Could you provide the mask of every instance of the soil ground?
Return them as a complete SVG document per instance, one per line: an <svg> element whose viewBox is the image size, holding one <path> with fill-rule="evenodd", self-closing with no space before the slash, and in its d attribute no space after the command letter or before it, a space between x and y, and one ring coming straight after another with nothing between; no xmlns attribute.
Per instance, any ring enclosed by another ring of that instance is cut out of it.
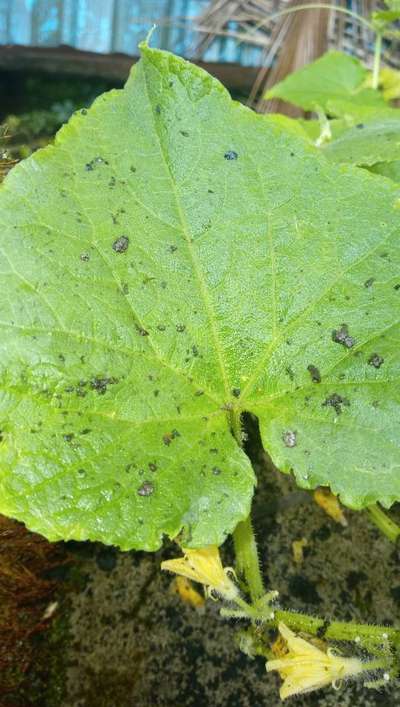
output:
<svg viewBox="0 0 400 707"><path fill-rule="evenodd" d="M237 647L237 633L242 625L220 618L218 604L208 600L204 608L196 609L185 603L171 588L173 577L159 570L161 560L177 553L171 544L154 555L133 552L123 553L113 548L87 543L68 543L73 558L59 602L58 612L50 633L39 641L36 666L30 679L37 695L33 704L49 707L279 707L279 677L266 674L263 658L249 659ZM257 453L255 463L260 485L254 503L254 520L267 587L279 589L281 606L334 618L392 625L399 619L400 589L399 557L397 550L370 522L365 513L346 512L348 527L343 527L332 520L316 505L310 494L297 489L290 478L276 472L262 454ZM290 700L293 707L357 707L396 706L400 704L400 685L391 685L383 690L366 690L360 684L344 685L339 692L329 689ZM307 539L303 563L296 564L292 551L292 541ZM227 565L233 561L232 549L228 543L223 551Z"/></svg>

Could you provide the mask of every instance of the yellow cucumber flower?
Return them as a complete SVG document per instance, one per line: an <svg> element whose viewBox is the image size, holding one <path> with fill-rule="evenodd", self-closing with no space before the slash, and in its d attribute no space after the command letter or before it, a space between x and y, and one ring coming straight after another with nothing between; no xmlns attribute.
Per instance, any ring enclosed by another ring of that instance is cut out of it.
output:
<svg viewBox="0 0 400 707"><path fill-rule="evenodd" d="M333 653L332 649L328 648L326 652L297 636L284 624L279 623L279 630L287 645L288 651L282 658L267 661L266 666L267 673L276 669L284 681L280 690L280 696L282 700L294 695L307 693L329 685L337 687L341 680L361 673L366 668L359 659L342 657Z"/></svg>
<svg viewBox="0 0 400 707"><path fill-rule="evenodd" d="M227 599L234 599L239 593L237 588L228 575L234 571L230 568L224 568L221 561L218 546L213 545L202 549L194 549L182 548L184 553L184 557L161 562L161 570L167 570L186 577L202 584L207 588L208 594L214 592L222 596Z"/></svg>

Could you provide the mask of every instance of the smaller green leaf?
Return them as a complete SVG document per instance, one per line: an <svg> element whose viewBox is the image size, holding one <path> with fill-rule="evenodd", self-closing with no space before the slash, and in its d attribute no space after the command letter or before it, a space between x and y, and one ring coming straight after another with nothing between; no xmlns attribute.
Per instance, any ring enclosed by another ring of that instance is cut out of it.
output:
<svg viewBox="0 0 400 707"><path fill-rule="evenodd" d="M377 120L393 119L398 121L399 117L399 110L390 106L383 101L378 105L358 104L350 100L337 98L327 101L327 108L329 115L341 118L347 123L349 127L361 123L373 122Z"/></svg>
<svg viewBox="0 0 400 707"><path fill-rule="evenodd" d="M392 23L400 18L400 10L380 10L372 13L371 17L373 21L382 21Z"/></svg>
<svg viewBox="0 0 400 707"><path fill-rule="evenodd" d="M380 120L366 124L362 123L350 128L337 138L324 147L325 155L334 162L353 164L360 166L370 166L380 162L390 162L400 158L400 119L396 120Z"/></svg>
<svg viewBox="0 0 400 707"><path fill-rule="evenodd" d="M344 119L334 119L327 121L328 129L331 133L331 139L321 139L322 131L322 126L319 120L310 120L292 119L282 115L274 114L267 116L266 120L284 130L288 133L299 138L313 149L323 152L328 159L333 162L367 167L378 166L374 172L388 177L399 183L400 174L396 168L386 170L383 166L392 162L400 164L400 111L392 111L397 119L377 119L373 121L349 126Z"/></svg>
<svg viewBox="0 0 400 707"><path fill-rule="evenodd" d="M378 174L392 180L397 184L400 184L400 160L396 160L391 162L383 162L375 164L369 168L372 173Z"/></svg>
<svg viewBox="0 0 400 707"><path fill-rule="evenodd" d="M385 103L383 98L377 90L363 87L368 73L359 60L355 58L337 51L327 53L317 60L290 75L267 92L265 98L278 98L310 111L320 107L329 114L328 105L338 101L345 101L355 105L377 107L385 107Z"/></svg>
<svg viewBox="0 0 400 707"><path fill-rule="evenodd" d="M390 10L394 12L400 12L400 0L384 0L386 5L389 9Z"/></svg>

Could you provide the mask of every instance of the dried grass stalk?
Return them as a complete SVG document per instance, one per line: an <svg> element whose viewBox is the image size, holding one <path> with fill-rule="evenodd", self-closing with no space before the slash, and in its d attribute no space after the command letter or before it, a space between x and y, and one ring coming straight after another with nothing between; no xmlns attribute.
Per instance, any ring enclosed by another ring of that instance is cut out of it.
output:
<svg viewBox="0 0 400 707"><path fill-rule="evenodd" d="M249 104L261 112L280 111L292 116L299 116L303 112L280 101L265 101L262 97L266 90L292 72L317 58L329 48L335 48L355 54L368 65L372 63L373 47L373 34L356 19L335 10L336 7L348 8L346 0L336 0L332 5L332 9L308 9L275 17L280 12L306 3L309 0L212 0L197 22L197 30L203 35L197 46L197 56L201 57L217 36L235 37L239 43L244 43L249 46L263 47L262 64L249 99ZM373 0L354 0L356 5L354 11L367 18L380 3ZM397 42L392 48L389 60L386 53L385 58L392 66L400 66Z"/></svg>

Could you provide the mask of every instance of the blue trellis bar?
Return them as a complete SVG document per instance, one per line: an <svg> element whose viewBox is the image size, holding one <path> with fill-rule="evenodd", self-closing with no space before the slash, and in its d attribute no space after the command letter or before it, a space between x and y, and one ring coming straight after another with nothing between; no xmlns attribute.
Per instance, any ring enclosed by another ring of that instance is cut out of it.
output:
<svg viewBox="0 0 400 707"><path fill-rule="evenodd" d="M200 15L208 5L209 0L0 0L0 43L36 47L55 47L66 44L77 49L102 53L120 52L133 56L138 54L137 45L146 35L153 24L157 24L154 41L158 46L188 57L192 56L198 38L193 27L193 18ZM256 47L241 47L233 38L221 37L214 40L204 55L204 61L223 62L239 62L245 65L258 65L260 61L260 49Z"/></svg>

